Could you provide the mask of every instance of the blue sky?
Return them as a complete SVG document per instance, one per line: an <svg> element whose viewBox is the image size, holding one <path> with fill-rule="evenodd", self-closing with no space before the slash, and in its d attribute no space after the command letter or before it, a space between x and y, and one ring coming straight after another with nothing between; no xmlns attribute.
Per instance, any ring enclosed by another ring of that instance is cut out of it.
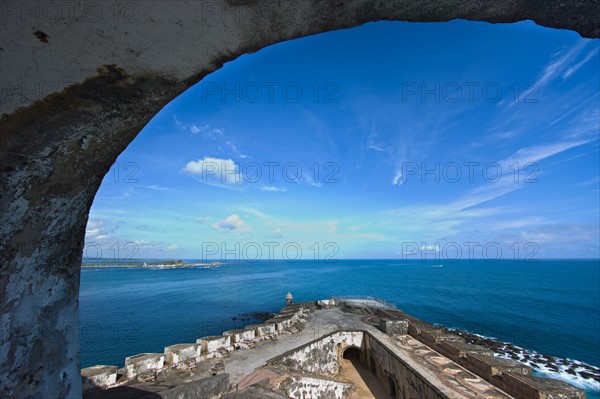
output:
<svg viewBox="0 0 600 399"><path fill-rule="evenodd" d="M168 104L145 128L120 157L103 182L90 212L84 255L110 257L295 259L301 250L303 258L453 258L599 257L600 152L599 41L583 39L576 33L543 28L531 23L495 24L455 21L448 23L381 22L277 44L229 63Z"/></svg>

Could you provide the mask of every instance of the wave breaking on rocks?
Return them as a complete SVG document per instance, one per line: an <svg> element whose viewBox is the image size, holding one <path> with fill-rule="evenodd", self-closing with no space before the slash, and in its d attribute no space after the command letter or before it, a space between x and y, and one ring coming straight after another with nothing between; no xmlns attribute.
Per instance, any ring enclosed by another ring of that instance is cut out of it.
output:
<svg viewBox="0 0 600 399"><path fill-rule="evenodd" d="M600 392L600 368L593 366L581 361L547 355L543 355L533 350L527 350L511 343L501 341L494 338L472 333L457 329L445 328L446 330L462 337L469 343L483 346L488 348L494 352L495 356L514 360L531 367L537 375L555 379L559 379L585 390Z"/></svg>

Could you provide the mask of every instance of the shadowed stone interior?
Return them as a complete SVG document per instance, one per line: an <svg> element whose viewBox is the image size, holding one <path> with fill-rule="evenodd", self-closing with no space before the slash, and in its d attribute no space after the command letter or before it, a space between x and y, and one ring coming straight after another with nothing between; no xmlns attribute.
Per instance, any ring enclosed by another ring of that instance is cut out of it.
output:
<svg viewBox="0 0 600 399"><path fill-rule="evenodd" d="M204 1L72 2L16 1L6 0L1 3L0 68L2 102L0 140L0 244L2 308L0 319L0 397L81 398L78 311L79 275L88 212L102 179L118 156L157 112L175 97L226 62L278 42L380 20L432 22L461 18L495 23L531 20L543 26L578 31L583 37L600 37L600 6L593 0L570 1L502 0L343 1Z"/></svg>

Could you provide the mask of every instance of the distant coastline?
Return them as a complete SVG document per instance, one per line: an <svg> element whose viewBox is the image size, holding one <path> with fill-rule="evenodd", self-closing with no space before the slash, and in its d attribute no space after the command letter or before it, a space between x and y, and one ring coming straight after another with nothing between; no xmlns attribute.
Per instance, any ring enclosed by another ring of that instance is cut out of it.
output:
<svg viewBox="0 0 600 399"><path fill-rule="evenodd" d="M196 267L211 268L217 268L223 265L223 262L216 261L210 262L196 262L188 263L182 260L164 260L142 261L138 260L122 261L116 261L111 259L99 260L95 260L93 261L84 259L81 266L83 268L150 268L163 269L186 268Z"/></svg>

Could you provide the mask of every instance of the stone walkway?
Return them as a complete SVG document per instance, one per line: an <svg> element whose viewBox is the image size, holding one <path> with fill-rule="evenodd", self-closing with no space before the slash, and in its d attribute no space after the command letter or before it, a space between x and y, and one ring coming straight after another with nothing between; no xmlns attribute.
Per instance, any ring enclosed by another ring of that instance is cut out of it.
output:
<svg viewBox="0 0 600 399"><path fill-rule="evenodd" d="M267 361L286 352L308 343L321 337L338 330L346 328L355 329L363 328L364 324L360 321L360 316L352 314L343 313L337 309L326 309L313 312L311 318L304 325L303 330L298 333L289 335L279 335L275 341L263 341L257 344L254 349L248 349L231 352L228 358L221 359L225 362L225 372L230 374L230 381L234 387L238 383L246 376L258 368L265 365Z"/></svg>
<svg viewBox="0 0 600 399"><path fill-rule="evenodd" d="M343 359L342 362L342 373L335 378L349 382L356 386L356 391L347 399L393 399L385 390L384 388L371 372L359 362Z"/></svg>

